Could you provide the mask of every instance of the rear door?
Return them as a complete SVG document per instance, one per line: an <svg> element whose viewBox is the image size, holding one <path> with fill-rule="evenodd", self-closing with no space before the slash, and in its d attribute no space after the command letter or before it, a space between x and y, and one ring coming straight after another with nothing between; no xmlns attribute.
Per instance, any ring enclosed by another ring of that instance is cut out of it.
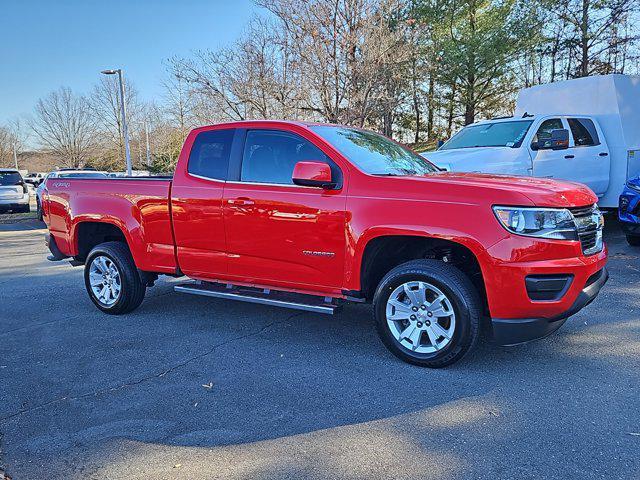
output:
<svg viewBox="0 0 640 480"><path fill-rule="evenodd" d="M171 207L174 233L178 262L183 273L195 278L216 279L227 274L226 244L222 205L224 186L227 178L230 158L239 146L235 128L215 128L192 132L185 143L179 164L180 168L175 173L171 193Z"/></svg>
<svg viewBox="0 0 640 480"><path fill-rule="evenodd" d="M607 191L609 182L610 162L609 150L602 132L598 130L594 121L588 118L576 117L567 117L570 134L570 155L574 155L568 163L574 164L572 170L576 172L575 180L587 185L598 195L602 195Z"/></svg>
<svg viewBox="0 0 640 480"><path fill-rule="evenodd" d="M246 133L241 164L235 180L227 182L224 195L224 210L229 258L228 274L241 282L287 286L298 289L338 290L344 282L345 222L346 195L343 187L333 190L294 185L291 178L294 166L298 161L324 161L332 165L332 177L339 178L343 174L337 165L310 140L296 133L273 129L250 129Z"/></svg>

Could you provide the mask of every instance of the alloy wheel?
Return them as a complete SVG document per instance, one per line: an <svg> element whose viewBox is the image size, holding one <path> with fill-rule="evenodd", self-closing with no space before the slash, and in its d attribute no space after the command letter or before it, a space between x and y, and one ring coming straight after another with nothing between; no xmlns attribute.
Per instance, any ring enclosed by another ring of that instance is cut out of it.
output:
<svg viewBox="0 0 640 480"><path fill-rule="evenodd" d="M386 303L386 317L389 330L400 345L411 352L422 354L428 354L440 351L450 343L455 330L456 318L452 303L448 297L436 286L424 281L411 281L402 284L393 290Z"/></svg>
<svg viewBox="0 0 640 480"><path fill-rule="evenodd" d="M91 262L89 274L89 281L93 295L103 305L109 307L116 303L120 296L122 286L120 273L115 263L108 257L101 255L97 255Z"/></svg>

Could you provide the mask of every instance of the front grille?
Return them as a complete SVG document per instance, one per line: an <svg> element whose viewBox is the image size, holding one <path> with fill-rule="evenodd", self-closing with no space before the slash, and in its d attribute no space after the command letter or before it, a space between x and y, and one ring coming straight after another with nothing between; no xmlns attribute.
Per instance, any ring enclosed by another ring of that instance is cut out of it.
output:
<svg viewBox="0 0 640 480"><path fill-rule="evenodd" d="M589 205L591 206L579 207L574 207L569 209L574 216L575 217L582 217L589 216L593 213L595 205Z"/></svg>
<svg viewBox="0 0 640 480"><path fill-rule="evenodd" d="M580 239L583 251L584 252L588 251L592 249L596 246L597 240L597 231L593 230L595 231L584 232L580 234Z"/></svg>
<svg viewBox="0 0 640 480"><path fill-rule="evenodd" d="M599 252L603 249L602 236L602 216L596 205L584 207L578 207L569 209L573 215L582 249L584 255L591 255Z"/></svg>

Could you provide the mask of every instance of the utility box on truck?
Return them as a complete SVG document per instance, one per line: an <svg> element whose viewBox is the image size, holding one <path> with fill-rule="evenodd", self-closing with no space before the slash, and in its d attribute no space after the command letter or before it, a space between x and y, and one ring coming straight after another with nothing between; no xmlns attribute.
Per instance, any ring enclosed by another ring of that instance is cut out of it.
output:
<svg viewBox="0 0 640 480"><path fill-rule="evenodd" d="M575 79L536 86L522 90L518 97L514 116L510 117L476 122L463 128L435 152L427 152L423 156L447 170L532 176L574 181L586 184L598 195L600 208L617 208L619 196L627 180L640 174L640 77L615 74Z"/></svg>

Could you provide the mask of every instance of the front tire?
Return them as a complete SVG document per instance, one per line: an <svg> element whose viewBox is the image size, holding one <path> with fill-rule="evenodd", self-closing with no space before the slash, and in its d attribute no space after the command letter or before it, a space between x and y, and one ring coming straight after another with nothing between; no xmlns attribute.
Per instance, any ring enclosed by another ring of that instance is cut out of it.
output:
<svg viewBox="0 0 640 480"><path fill-rule="evenodd" d="M628 244L631 246L640 246L640 236L634 235L626 235L626 239Z"/></svg>
<svg viewBox="0 0 640 480"><path fill-rule="evenodd" d="M145 297L146 286L142 281L127 245L121 242L106 242L93 248L86 259L84 274L85 286L89 296L98 309L109 314L123 314L135 310L141 303Z"/></svg>
<svg viewBox="0 0 640 480"><path fill-rule="evenodd" d="M417 260L402 264L392 270L381 280L374 297L374 312L376 328L382 341L391 352L403 361L423 367L440 368L456 363L476 345L480 329L481 304L476 290L468 278L457 268L435 260Z"/></svg>

